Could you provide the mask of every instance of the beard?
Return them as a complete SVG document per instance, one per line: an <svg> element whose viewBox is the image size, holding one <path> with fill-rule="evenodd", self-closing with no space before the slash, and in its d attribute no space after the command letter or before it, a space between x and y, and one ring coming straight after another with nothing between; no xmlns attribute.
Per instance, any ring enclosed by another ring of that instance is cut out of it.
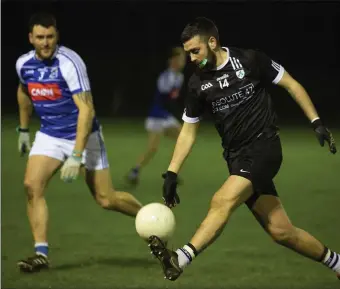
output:
<svg viewBox="0 0 340 289"><path fill-rule="evenodd" d="M43 48L35 48L35 52L39 59L43 60L47 60L51 59L56 49L56 47L50 46L49 47ZM46 48L49 50L44 52L43 50L46 49Z"/></svg>
<svg viewBox="0 0 340 289"><path fill-rule="evenodd" d="M208 50L208 54L206 58L201 62L197 64L196 63L197 69L200 72L208 71L212 70L216 68L216 56L209 47ZM204 61L206 62L202 67L202 65Z"/></svg>

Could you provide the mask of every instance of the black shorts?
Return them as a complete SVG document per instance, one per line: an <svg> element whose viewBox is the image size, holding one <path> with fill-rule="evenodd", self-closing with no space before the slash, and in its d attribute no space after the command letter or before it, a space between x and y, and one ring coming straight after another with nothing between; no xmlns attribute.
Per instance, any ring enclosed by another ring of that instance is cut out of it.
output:
<svg viewBox="0 0 340 289"><path fill-rule="evenodd" d="M273 180L279 170L282 163L282 151L281 142L278 133L274 131L262 133L253 143L235 153L231 153L226 151L224 153L224 157L227 162L230 174L231 175L237 175L249 179L252 183L254 193L246 202L247 206L251 209L260 195L271 195L278 196Z"/></svg>

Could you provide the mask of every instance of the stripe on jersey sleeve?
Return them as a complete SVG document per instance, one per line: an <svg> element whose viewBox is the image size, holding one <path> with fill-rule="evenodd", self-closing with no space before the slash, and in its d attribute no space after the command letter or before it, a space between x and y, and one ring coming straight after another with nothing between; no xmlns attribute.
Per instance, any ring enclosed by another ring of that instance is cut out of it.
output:
<svg viewBox="0 0 340 289"><path fill-rule="evenodd" d="M182 120L188 123L196 123L200 121L200 117L189 117L186 115L186 111L185 110L182 116Z"/></svg>
<svg viewBox="0 0 340 289"><path fill-rule="evenodd" d="M25 63L30 60L30 59L34 57L34 51L31 51L19 57L16 62L16 71L20 81L22 84L27 85L27 84L24 80L21 74L21 71Z"/></svg>
<svg viewBox="0 0 340 289"><path fill-rule="evenodd" d="M85 64L81 58L76 53L69 49L62 47L64 48L59 48L57 56L60 62L60 69L62 74L64 78L67 83L70 90L73 94L84 91L90 91L90 85Z"/></svg>
<svg viewBox="0 0 340 289"><path fill-rule="evenodd" d="M278 73L274 80L272 82L273 84L277 84L282 78L285 70L284 69L281 65L273 61L272 62L272 66Z"/></svg>

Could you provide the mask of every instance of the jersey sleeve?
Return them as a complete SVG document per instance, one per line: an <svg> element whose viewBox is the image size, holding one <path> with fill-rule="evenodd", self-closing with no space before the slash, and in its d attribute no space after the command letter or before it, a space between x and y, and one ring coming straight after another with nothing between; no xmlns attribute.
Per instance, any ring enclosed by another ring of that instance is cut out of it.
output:
<svg viewBox="0 0 340 289"><path fill-rule="evenodd" d="M188 84L188 91L184 112L182 118L182 120L188 123L196 123L200 121L205 108L205 103L203 99L199 96L197 88L197 79L196 81L194 77L191 77Z"/></svg>
<svg viewBox="0 0 340 289"><path fill-rule="evenodd" d="M16 61L16 70L20 83L26 86L27 86L27 84L23 78L21 74L21 70L23 65L23 63L20 58Z"/></svg>
<svg viewBox="0 0 340 289"><path fill-rule="evenodd" d="M79 55L74 52L70 53L64 55L60 60L60 69L63 76L68 86L68 87L72 94L76 94L77 93L91 90L88 76L86 66L84 62Z"/></svg>
<svg viewBox="0 0 340 289"><path fill-rule="evenodd" d="M261 79L265 81L266 83L270 83L277 84L281 79L284 73L284 68L279 64L273 60L264 53L260 51L255 51L254 64L258 67L259 71L259 75Z"/></svg>

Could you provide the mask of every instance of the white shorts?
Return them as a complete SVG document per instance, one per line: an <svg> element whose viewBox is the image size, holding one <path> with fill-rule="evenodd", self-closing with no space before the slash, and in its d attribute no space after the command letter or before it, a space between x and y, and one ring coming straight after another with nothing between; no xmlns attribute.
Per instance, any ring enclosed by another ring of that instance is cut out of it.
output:
<svg viewBox="0 0 340 289"><path fill-rule="evenodd" d="M162 132L166 129L171 128L176 128L180 127L180 123L179 122L175 117L171 116L168 117L163 119L163 118L148 117L145 122L145 128L147 131L156 132Z"/></svg>
<svg viewBox="0 0 340 289"><path fill-rule="evenodd" d="M65 161L67 157L71 156L75 144L75 140L68 140L60 138L56 138L48 135L39 131L36 134L29 156L36 155L42 155L50 157L61 161ZM88 170L101 170L109 167L105 146L103 140L102 134L98 131L97 131L90 134L86 147L84 151L82 162Z"/></svg>

